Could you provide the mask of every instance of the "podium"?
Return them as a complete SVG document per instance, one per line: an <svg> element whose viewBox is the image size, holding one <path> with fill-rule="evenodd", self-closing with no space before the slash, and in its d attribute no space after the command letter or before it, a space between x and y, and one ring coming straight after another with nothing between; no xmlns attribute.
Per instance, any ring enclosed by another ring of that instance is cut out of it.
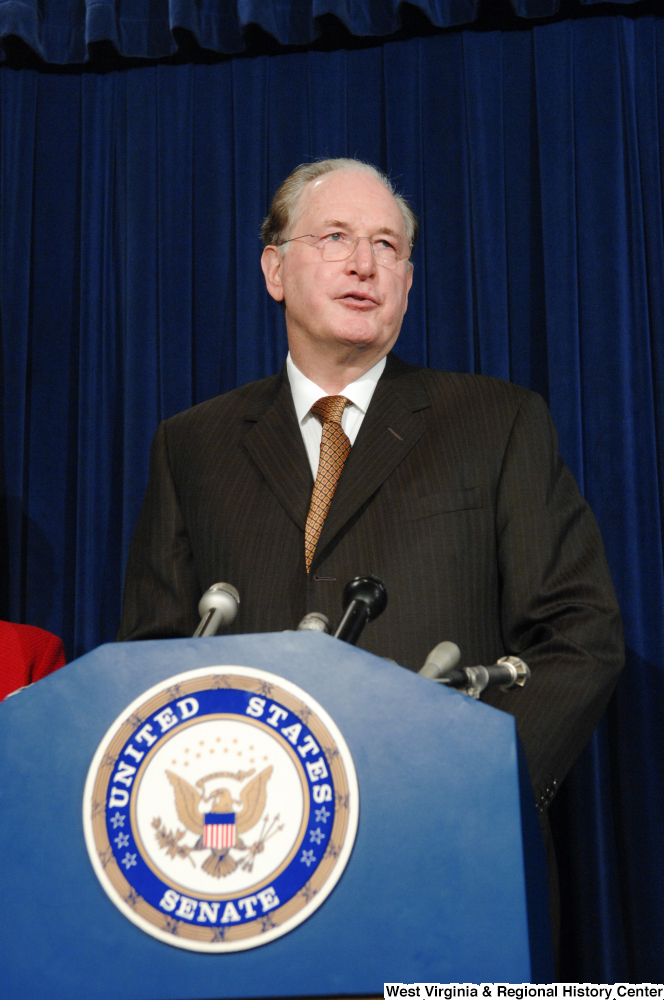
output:
<svg viewBox="0 0 664 1000"><path fill-rule="evenodd" d="M553 981L544 851L512 717L356 648L319 633L296 632L104 645L0 704L0 936L2 959L2 995L8 998L65 1000L205 1000L211 998L383 995L383 983L549 982ZM219 954L193 952L155 939L128 920L107 895L90 863L83 830L82 806L86 777L96 750L116 718L148 689L177 674L220 665L252 668L274 674L307 692L335 722L352 756L359 788L359 823L353 849L339 880L321 906L289 932L256 948Z"/></svg>

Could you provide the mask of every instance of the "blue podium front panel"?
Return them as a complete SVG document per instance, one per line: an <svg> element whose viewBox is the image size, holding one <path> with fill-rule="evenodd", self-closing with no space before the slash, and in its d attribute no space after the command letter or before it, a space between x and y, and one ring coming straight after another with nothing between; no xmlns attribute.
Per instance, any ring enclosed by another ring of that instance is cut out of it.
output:
<svg viewBox="0 0 664 1000"><path fill-rule="evenodd" d="M514 719L330 637L312 632L105 645L0 705L0 803L2 995L12 999L159 1000L383 993L383 982L529 982L531 977ZM159 682L186 671L222 664L267 670L302 688L331 716L351 752L359 786L359 824L353 851L338 884L310 917L279 938L249 950L220 954L193 953L154 939L129 921L108 898L90 863L83 834L82 799L89 766L108 729L129 704Z"/></svg>

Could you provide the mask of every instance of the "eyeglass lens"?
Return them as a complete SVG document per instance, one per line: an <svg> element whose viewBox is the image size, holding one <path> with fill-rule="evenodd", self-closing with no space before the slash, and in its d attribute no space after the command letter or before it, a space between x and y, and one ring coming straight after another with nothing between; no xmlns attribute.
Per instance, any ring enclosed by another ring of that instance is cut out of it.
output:
<svg viewBox="0 0 664 1000"><path fill-rule="evenodd" d="M321 240L318 245L322 253L323 259L330 261L337 261L349 258L355 250L360 239L368 239L373 249L374 256L377 262L386 266L396 266L400 258L399 249L382 240L374 240L368 237L358 237L350 242L342 241Z"/></svg>

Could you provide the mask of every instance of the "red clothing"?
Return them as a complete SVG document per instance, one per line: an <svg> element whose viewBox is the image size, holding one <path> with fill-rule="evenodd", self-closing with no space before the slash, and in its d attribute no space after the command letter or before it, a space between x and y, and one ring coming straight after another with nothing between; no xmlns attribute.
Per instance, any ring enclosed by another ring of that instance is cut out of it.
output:
<svg viewBox="0 0 664 1000"><path fill-rule="evenodd" d="M64 647L60 638L38 627L0 621L0 701L11 692L36 681L55 671L66 664Z"/></svg>

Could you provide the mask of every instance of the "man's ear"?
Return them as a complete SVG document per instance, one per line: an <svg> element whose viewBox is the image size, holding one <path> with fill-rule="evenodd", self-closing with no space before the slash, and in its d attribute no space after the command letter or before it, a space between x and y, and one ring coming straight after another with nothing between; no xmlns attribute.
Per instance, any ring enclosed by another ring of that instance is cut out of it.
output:
<svg viewBox="0 0 664 1000"><path fill-rule="evenodd" d="M407 310L408 302L408 295L410 291L412 285L413 275L413 265L411 261L408 261L407 277L406 286L406 294L404 308L404 315Z"/></svg>
<svg viewBox="0 0 664 1000"><path fill-rule="evenodd" d="M277 247L269 246L264 249L261 259L261 264L268 292L277 302L282 302L284 298L284 292L282 282L281 268L283 259L281 252Z"/></svg>

